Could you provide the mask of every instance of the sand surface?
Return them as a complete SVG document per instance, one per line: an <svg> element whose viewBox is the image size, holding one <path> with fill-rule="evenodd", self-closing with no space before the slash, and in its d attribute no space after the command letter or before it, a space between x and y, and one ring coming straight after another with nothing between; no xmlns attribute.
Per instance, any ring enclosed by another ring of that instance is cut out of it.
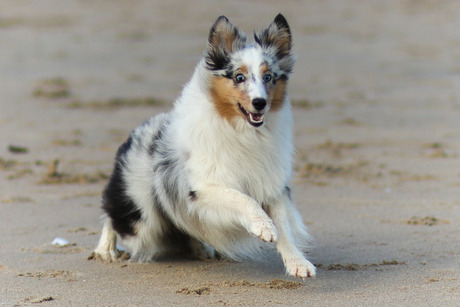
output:
<svg viewBox="0 0 460 307"><path fill-rule="evenodd" d="M372 305L419 306L455 306L460 304L460 41L460 1L399 0L375 1L343 0L307 1L169 1L5 0L0 2L0 306L85 306L257 305L366 306ZM294 103L296 156L292 195L316 243L309 256L318 267L318 278L304 281L285 276L281 260L274 251L266 262L197 261L172 259L150 264L117 263L107 264L87 260L100 235L100 195L109 175L116 149L133 128L152 115L169 109L201 56L211 24L222 13L248 34L267 26L278 12L282 12L291 24L298 60L289 88ZM60 247L51 244L57 236L66 239L70 245Z"/></svg>

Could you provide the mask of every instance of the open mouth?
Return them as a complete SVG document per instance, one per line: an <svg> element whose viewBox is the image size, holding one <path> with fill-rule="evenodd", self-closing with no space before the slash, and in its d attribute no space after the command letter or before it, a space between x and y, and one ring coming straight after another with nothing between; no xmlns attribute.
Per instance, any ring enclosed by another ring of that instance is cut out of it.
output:
<svg viewBox="0 0 460 307"><path fill-rule="evenodd" d="M246 111L241 105L242 104L238 103L239 108L244 115L246 116L248 123L255 127L257 127L261 126L264 122L264 114L254 113Z"/></svg>

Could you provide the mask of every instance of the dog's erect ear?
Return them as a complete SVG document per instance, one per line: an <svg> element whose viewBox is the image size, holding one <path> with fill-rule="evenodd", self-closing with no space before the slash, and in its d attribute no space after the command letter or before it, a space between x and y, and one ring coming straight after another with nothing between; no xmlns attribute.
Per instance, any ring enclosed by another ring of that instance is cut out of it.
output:
<svg viewBox="0 0 460 307"><path fill-rule="evenodd" d="M291 33L289 26L286 19L282 14L278 14L268 28L262 31L258 35L254 34L255 41L258 44L269 53L273 53L280 62L280 68L288 73L292 71L295 60L291 53L292 44L292 40Z"/></svg>
<svg viewBox="0 0 460 307"><path fill-rule="evenodd" d="M292 41L290 29L288 24L284 16L279 13L274 20L267 29L260 32L259 35L254 34L255 41L262 47L267 49L272 48L276 49L276 55L281 58L289 54L291 49Z"/></svg>
<svg viewBox="0 0 460 307"><path fill-rule="evenodd" d="M225 16L220 16L213 25L210 31L208 41L208 47L206 51L206 64L210 70L220 70L226 67L230 60L230 54L244 47L246 40L245 34L238 29L237 27L233 26Z"/></svg>

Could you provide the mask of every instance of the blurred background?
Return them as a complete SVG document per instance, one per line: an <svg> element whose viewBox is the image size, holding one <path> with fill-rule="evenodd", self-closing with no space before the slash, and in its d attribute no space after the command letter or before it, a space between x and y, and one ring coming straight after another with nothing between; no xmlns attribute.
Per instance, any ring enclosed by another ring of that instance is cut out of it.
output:
<svg viewBox="0 0 460 307"><path fill-rule="evenodd" d="M209 1L201 0L192 2L174 1L86 1L20 0L0 2L0 60L2 96L19 99L32 91L25 88L26 84L32 89L38 81L59 77L70 83L72 97L80 100L133 96L152 96L170 100L174 99L191 74L194 66L201 56L210 26L219 15L224 14L252 38L252 33L266 27L278 12L284 13L292 28L298 61L290 87L293 98L344 102L380 98L395 101L407 100L416 89L427 91L423 103L435 100L452 102L458 93L460 46L458 34L460 5L457 1L403 0L376 1L346 0L305 1Z"/></svg>
<svg viewBox="0 0 460 307"><path fill-rule="evenodd" d="M185 303L176 293L189 279L199 286L210 279L212 293L200 302L239 304L305 303L306 291L310 301L322 306L328 303L358 305L365 300L368 304L404 302L407 297L420 305L458 302L460 249L460 0L283 0L226 1L80 0L0 0L0 234L0 291L9 305L27 302L23 297L51 295L61 304L117 305L148 304L151 292L161 291L166 303ZM116 149L134 128L152 115L169 110L190 77L206 46L209 29L219 15L225 15L252 40L252 33L267 27L280 11L287 18L292 30L297 63L289 83L289 93L294 107L296 156L294 165L293 196L316 242L310 256L319 268L319 278L296 291L271 293L264 289L228 288L220 280L256 280L264 283L274 276L285 278L279 258L267 266L229 263L163 263L147 267L125 266L126 275L117 274L118 266L106 267L85 259L97 242L100 229L100 195L110 173ZM64 249L50 245L54 238L64 236L71 244ZM113 285L94 297L93 290L102 283ZM80 293L69 292L69 279ZM216 287L224 297L213 296ZM124 301L116 300L122 291Z"/></svg>

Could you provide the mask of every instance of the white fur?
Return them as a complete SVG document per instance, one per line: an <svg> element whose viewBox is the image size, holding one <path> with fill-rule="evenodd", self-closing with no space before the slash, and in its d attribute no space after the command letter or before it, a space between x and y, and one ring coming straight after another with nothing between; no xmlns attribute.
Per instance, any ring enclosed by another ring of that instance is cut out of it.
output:
<svg viewBox="0 0 460 307"><path fill-rule="evenodd" d="M263 59L260 47L253 45L253 47L245 49L241 52L241 61L246 64L249 69L250 69L248 81L249 85L248 88L248 92L250 100L257 98L267 98L267 93L260 74L258 73L260 66L263 62Z"/></svg>
<svg viewBox="0 0 460 307"><path fill-rule="evenodd" d="M132 143L125 155L117 158L124 161L123 178L126 183L126 193L143 215L135 226L136 235L123 237L123 241L133 258L140 261L149 261L174 249L174 244L165 244L163 238L171 226L191 237L190 247L193 253L203 258L211 257L213 248L224 255L237 259L244 257L258 257L264 242L276 242L276 248L282 257L288 274L303 278L315 276L315 267L306 259L301 251L306 248L309 236L290 197L288 188L291 174L292 144L292 118L289 101L286 97L281 109L272 112L266 107L264 124L256 129L242 117L235 117L229 122L217 113L209 93L209 85L212 73L202 60L197 66L194 74L170 113L156 116L136 129L131 135ZM239 51L238 59L254 72L248 92L251 99L257 97L268 98L260 76L256 73L263 61L262 49L255 44ZM104 226L99 244L95 251L103 260L111 261L116 258L115 232L108 218ZM151 140L161 131L162 137L158 144L160 155L148 153ZM167 157L169 168L155 172L156 167ZM165 176L172 178L171 185L165 186ZM170 193L178 193L174 203ZM190 191L195 191L194 200L189 197Z"/></svg>

